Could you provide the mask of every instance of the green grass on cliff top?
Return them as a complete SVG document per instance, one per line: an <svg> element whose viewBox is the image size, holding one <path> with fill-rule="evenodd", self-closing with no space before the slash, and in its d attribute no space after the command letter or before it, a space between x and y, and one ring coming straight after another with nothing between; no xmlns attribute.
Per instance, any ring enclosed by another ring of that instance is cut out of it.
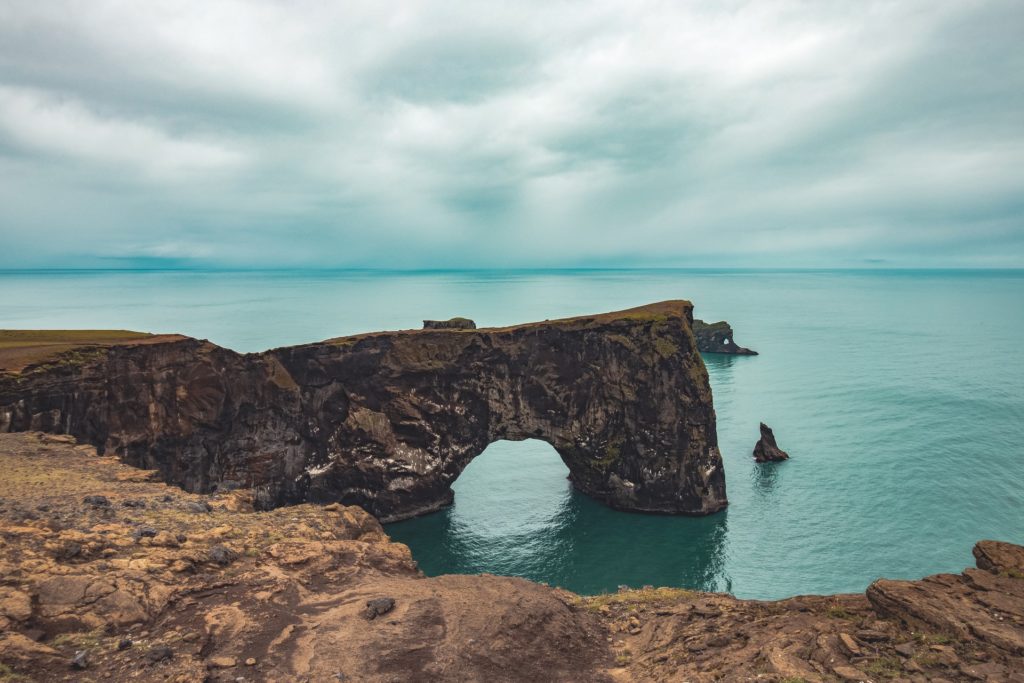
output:
<svg viewBox="0 0 1024 683"><path fill-rule="evenodd" d="M58 354L82 347L110 346L120 344L156 341L169 338L166 336L123 330L0 330L0 371L17 372L30 365L44 361Z"/></svg>

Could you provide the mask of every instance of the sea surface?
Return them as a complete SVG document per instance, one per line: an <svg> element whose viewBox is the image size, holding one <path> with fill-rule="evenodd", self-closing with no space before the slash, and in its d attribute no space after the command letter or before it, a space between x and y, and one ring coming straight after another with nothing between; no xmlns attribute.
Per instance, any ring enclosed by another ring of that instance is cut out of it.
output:
<svg viewBox="0 0 1024 683"><path fill-rule="evenodd" d="M727 511L700 519L615 512L571 490L566 469L552 448L541 441L497 442L470 464L455 485L456 503L446 511L387 526L392 537L409 545L425 573L480 572L522 576L587 594L646 584L729 591L741 597L779 598L795 594L862 591L875 577L915 578L970 566L974 541L991 538L1024 543L1024 271L642 271L306 272L82 271L0 273L0 328L113 328L186 333L244 352L366 331L418 327L423 318L471 317L485 327L614 310L666 299L692 299L698 318L730 321L739 343L760 351L759 357L707 356L731 503ZM757 465L750 456L761 420L771 425L791 461Z"/></svg>

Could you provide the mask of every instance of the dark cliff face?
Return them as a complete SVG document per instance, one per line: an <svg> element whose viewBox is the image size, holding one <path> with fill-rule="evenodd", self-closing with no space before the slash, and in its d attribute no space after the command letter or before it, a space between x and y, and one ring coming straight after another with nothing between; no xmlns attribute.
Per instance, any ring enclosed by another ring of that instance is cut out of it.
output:
<svg viewBox="0 0 1024 683"><path fill-rule="evenodd" d="M62 353L19 374L0 374L0 431L39 430L74 434L136 465L159 469L167 480L194 491L206 491L227 480L256 487L263 507L309 500L358 504L387 521L434 510L452 501L451 484L470 461L495 440L537 438L549 442L564 460L576 488L614 507L625 510L700 515L723 509L727 502L708 378L693 335L690 303L677 301L602 315L492 329L445 329L376 333L244 355L195 339L74 350L74 359Z"/></svg>

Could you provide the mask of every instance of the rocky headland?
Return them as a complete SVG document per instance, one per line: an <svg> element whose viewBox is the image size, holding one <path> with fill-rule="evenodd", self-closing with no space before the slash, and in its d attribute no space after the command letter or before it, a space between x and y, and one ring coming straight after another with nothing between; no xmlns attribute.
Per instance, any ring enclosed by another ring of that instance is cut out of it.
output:
<svg viewBox="0 0 1024 683"><path fill-rule="evenodd" d="M741 600L725 595L656 587L588 597L514 578L487 576L423 577L406 547L390 541L372 516L355 506L303 504L255 512L255 490L242 488L205 495L188 493L159 481L161 473L133 468L67 436L28 432L0 437L0 681L275 681L279 682L534 681L582 682L757 681L781 683L824 681L1021 681L1024 668L1024 547L984 540L974 548L978 568L911 581L878 580L863 594L797 597L775 602Z"/></svg>
<svg viewBox="0 0 1024 683"><path fill-rule="evenodd" d="M699 350L705 353L715 353L735 355L759 355L756 351L738 345L735 341L733 329L728 322L721 321L710 324L696 318L693 322L693 330L696 337Z"/></svg>
<svg viewBox="0 0 1024 683"><path fill-rule="evenodd" d="M0 432L34 430L68 434L136 466L160 471L163 480L203 494L228 484L254 488L259 509L304 502L357 504L386 522L439 509L452 501L451 485L468 463L494 441L536 438L549 442L564 460L575 488L611 506L632 511L701 515L724 509L727 499L709 381L693 331L692 305L685 301L667 301L624 311L499 328L477 329L460 320L427 329L364 334L244 355L199 339L112 332L9 332L0 354Z"/></svg>

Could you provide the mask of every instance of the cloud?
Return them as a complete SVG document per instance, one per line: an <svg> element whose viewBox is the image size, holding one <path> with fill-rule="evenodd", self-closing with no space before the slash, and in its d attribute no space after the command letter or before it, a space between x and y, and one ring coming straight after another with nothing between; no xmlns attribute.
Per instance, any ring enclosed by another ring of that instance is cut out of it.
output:
<svg viewBox="0 0 1024 683"><path fill-rule="evenodd" d="M0 86L0 132L11 145L58 158L71 157L91 164L122 166L129 172L141 172L158 177L200 173L238 165L243 161L244 155L222 144L174 136L159 128L139 121L101 117L78 102L65 98L24 89Z"/></svg>
<svg viewBox="0 0 1024 683"><path fill-rule="evenodd" d="M588 3L356 2L337 5L309 2L55 2L0 4L0 240L0 266L105 264L111 259L238 266L451 267L613 265L1024 265L1024 53L1016 46L1024 30L1024 8L1012 0L805 3L793 0L669 3L658 0Z"/></svg>

